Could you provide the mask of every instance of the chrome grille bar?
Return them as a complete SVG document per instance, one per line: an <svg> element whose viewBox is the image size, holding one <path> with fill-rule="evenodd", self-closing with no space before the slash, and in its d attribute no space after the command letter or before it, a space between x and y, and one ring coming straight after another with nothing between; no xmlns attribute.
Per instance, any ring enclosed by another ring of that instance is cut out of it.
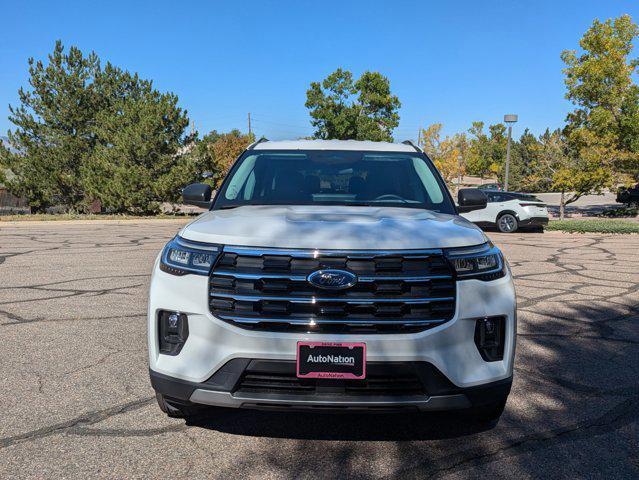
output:
<svg viewBox="0 0 639 480"><path fill-rule="evenodd" d="M414 304L424 304L436 302L452 301L455 297L439 297L417 298L388 298L382 297L366 298L334 297L325 297L313 296L309 297L281 296L275 296L265 295L261 296L243 295L220 293L210 293L211 297L230 299L237 301L252 302L258 302L263 300L288 302L306 304L315 304L321 302L357 304L391 303Z"/></svg>
<svg viewBox="0 0 639 480"><path fill-rule="evenodd" d="M241 327L259 330L349 333L350 329L358 333L403 333L423 330L444 323L454 317L456 285L450 264L440 249L364 251L358 250L318 250L282 249L224 246L211 273L209 287L210 312L220 319ZM311 273L323 269L342 269L357 275L357 285L338 293L319 288L306 281Z"/></svg>
<svg viewBox="0 0 639 480"><path fill-rule="evenodd" d="M333 319L315 318L311 319L295 318L274 318L246 317L234 315L220 315L220 318L242 324L277 323L309 326L318 325L324 325L333 324L346 325L363 326L379 324L380 325L401 325L414 326L437 325L446 322L446 319L426 320L402 320L398 322L396 319L378 319L370 320L348 319Z"/></svg>
<svg viewBox="0 0 639 480"><path fill-rule="evenodd" d="M303 282L307 280L307 275L293 275L285 274L263 273L246 273L235 272L227 270L216 270L214 273L215 276L225 276L249 280L272 279L287 279L293 281ZM418 282L423 282L430 281L434 279L452 279L452 275L439 275L417 276L396 276L380 275L378 276L358 276L358 282L391 281Z"/></svg>

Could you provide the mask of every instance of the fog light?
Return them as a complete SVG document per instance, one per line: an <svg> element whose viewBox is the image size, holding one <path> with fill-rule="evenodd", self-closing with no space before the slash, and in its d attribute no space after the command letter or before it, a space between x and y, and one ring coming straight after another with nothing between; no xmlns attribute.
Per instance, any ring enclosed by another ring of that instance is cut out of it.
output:
<svg viewBox="0 0 639 480"><path fill-rule="evenodd" d="M474 339L479 352L483 359L489 362L503 360L505 337L505 317L485 317L487 318L478 319L476 323Z"/></svg>
<svg viewBox="0 0 639 480"><path fill-rule="evenodd" d="M169 329L173 329L177 330L179 319L180 318L178 313L173 313L169 315L168 319L168 323Z"/></svg>
<svg viewBox="0 0 639 480"><path fill-rule="evenodd" d="M189 334L188 329L188 316L179 312L159 311L158 320L159 350L161 354L172 355L178 355L187 340Z"/></svg>

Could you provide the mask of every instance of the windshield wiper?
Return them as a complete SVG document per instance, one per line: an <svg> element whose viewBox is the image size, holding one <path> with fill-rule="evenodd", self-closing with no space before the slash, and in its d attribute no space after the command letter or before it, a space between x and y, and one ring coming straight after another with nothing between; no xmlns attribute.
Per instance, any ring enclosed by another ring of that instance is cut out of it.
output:
<svg viewBox="0 0 639 480"><path fill-rule="evenodd" d="M223 205L217 208L221 210L239 208L237 207L245 206L241 204L226 204L228 205Z"/></svg>

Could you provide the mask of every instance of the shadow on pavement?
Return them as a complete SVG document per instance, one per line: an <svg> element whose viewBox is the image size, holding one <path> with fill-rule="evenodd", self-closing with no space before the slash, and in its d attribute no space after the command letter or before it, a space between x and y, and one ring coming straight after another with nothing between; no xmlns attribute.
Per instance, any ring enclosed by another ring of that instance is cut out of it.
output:
<svg viewBox="0 0 639 480"><path fill-rule="evenodd" d="M439 440L467 436L492 429L496 425L472 421L460 413L358 413L300 412L266 411L242 409L221 409L212 409L202 416L189 421L187 425L205 428L236 435L307 440L360 441L390 441Z"/></svg>

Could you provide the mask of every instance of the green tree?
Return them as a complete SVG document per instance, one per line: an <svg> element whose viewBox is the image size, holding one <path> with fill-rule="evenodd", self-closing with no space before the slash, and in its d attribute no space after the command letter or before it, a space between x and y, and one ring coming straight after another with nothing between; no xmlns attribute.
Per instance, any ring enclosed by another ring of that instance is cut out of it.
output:
<svg viewBox="0 0 639 480"><path fill-rule="evenodd" d="M9 134L10 149L0 144L0 161L15 174L7 183L12 193L29 198L33 210L40 211L52 205L62 205L71 211L84 211L92 200L99 199L105 207L118 212L145 213L157 211L160 202L176 200L180 186L195 176L195 167L190 159L183 155L186 145L193 139L184 135L188 120L185 112L177 107L177 96L156 92L151 83L107 63L103 69L95 53L86 56L74 46L65 54L63 45L58 40L46 66L40 61L29 60L30 90L19 90L20 106L10 109L10 120L17 128Z"/></svg>
<svg viewBox="0 0 639 480"><path fill-rule="evenodd" d="M100 62L94 52L85 57L80 50L72 46L66 54L62 43L58 40L46 66L42 61L28 60L30 89L19 88L20 105L16 107L10 106L9 120L16 126L16 130L8 132L8 143L13 149L0 145L0 161L16 175L6 182L8 187L15 195L27 197L34 211L42 211L53 204L64 204L71 210L84 210L87 200L80 176L80 167L91 154L96 142L94 131L95 115L102 105L95 78L100 69Z"/></svg>
<svg viewBox="0 0 639 480"><path fill-rule="evenodd" d="M484 131L484 123L480 121L472 122L471 128L468 131L470 135L468 153L466 157L465 162L468 174L475 176L479 176L483 178L489 174L492 160L490 144L490 140Z"/></svg>
<svg viewBox="0 0 639 480"><path fill-rule="evenodd" d="M81 168L83 183L88 195L101 201L104 208L117 213L150 214L159 212L161 203L165 201L174 202L178 200L181 188L195 179L195 168L189 156L183 153L185 130L189 123L186 112L177 107L178 97L169 93L161 93L154 89L151 82L117 69L111 69L110 74L101 79L107 87L114 91L123 88L122 95L113 101L109 108L102 109L96 117L95 133L97 140L96 148Z"/></svg>
<svg viewBox="0 0 639 480"><path fill-rule="evenodd" d="M399 124L398 110L401 105L397 96L391 94L389 79L377 72L366 71L355 83L351 72L339 68L321 82L312 82L307 92L306 107L310 109L311 123L316 129L314 136L321 139L392 141L392 132Z"/></svg>
<svg viewBox="0 0 639 480"><path fill-rule="evenodd" d="M561 56L566 65L564 70L567 89L566 97L576 105L576 109L568 115L565 132L568 149L576 164L572 170L576 172L592 172L593 179L603 183L584 182L583 186L597 190L610 183L613 170L631 173L636 177L639 173L639 143L636 139L639 132L639 93L632 80L639 61L630 57L633 49L633 41L639 34L639 28L628 15L602 22L596 19L580 41L581 52L565 50ZM600 167L610 174L600 176Z"/></svg>
<svg viewBox="0 0 639 480"><path fill-rule="evenodd" d="M507 145L506 125L499 123L498 124L490 125L489 128L490 135L489 139L490 171L498 178L501 183L504 183L505 169L505 164ZM513 161L513 158L516 154L516 149L511 149L511 162L516 164L516 160Z"/></svg>
<svg viewBox="0 0 639 480"><path fill-rule="evenodd" d="M609 175L608 169L589 158L576 160L571 154L562 131L558 129L552 132L548 130L540 136L537 144L531 143L531 155L534 159L530 173L526 179L532 190L552 190L560 193L560 219L564 219L566 206L576 201L584 195L590 193L600 193ZM591 152L595 158L600 154L596 151Z"/></svg>
<svg viewBox="0 0 639 480"><path fill-rule="evenodd" d="M636 181L639 180L639 86L633 84L622 104L619 122L619 149L622 153L619 157L617 162L619 170L628 174Z"/></svg>
<svg viewBox="0 0 639 480"><path fill-rule="evenodd" d="M539 167L539 160L540 142L527 128L518 140L512 142L511 156L510 177L509 182L513 190L535 191L543 191L543 187L539 190L540 186L539 182L535 180L534 173Z"/></svg>
<svg viewBox="0 0 639 480"><path fill-rule="evenodd" d="M196 169L196 173L198 177L210 174L214 175L217 170L217 166L215 162L215 156L213 148L214 143L221 138L221 134L215 130L212 130L201 139L197 139L190 153L191 157Z"/></svg>
<svg viewBox="0 0 639 480"><path fill-rule="evenodd" d="M484 132L484 123L480 121L472 122L472 127L468 130L470 134L468 153L465 161L468 173L483 178L489 175L495 175L499 180L503 180L503 168L505 160L507 139L506 134L506 127L501 123L488 126L489 134Z"/></svg>

